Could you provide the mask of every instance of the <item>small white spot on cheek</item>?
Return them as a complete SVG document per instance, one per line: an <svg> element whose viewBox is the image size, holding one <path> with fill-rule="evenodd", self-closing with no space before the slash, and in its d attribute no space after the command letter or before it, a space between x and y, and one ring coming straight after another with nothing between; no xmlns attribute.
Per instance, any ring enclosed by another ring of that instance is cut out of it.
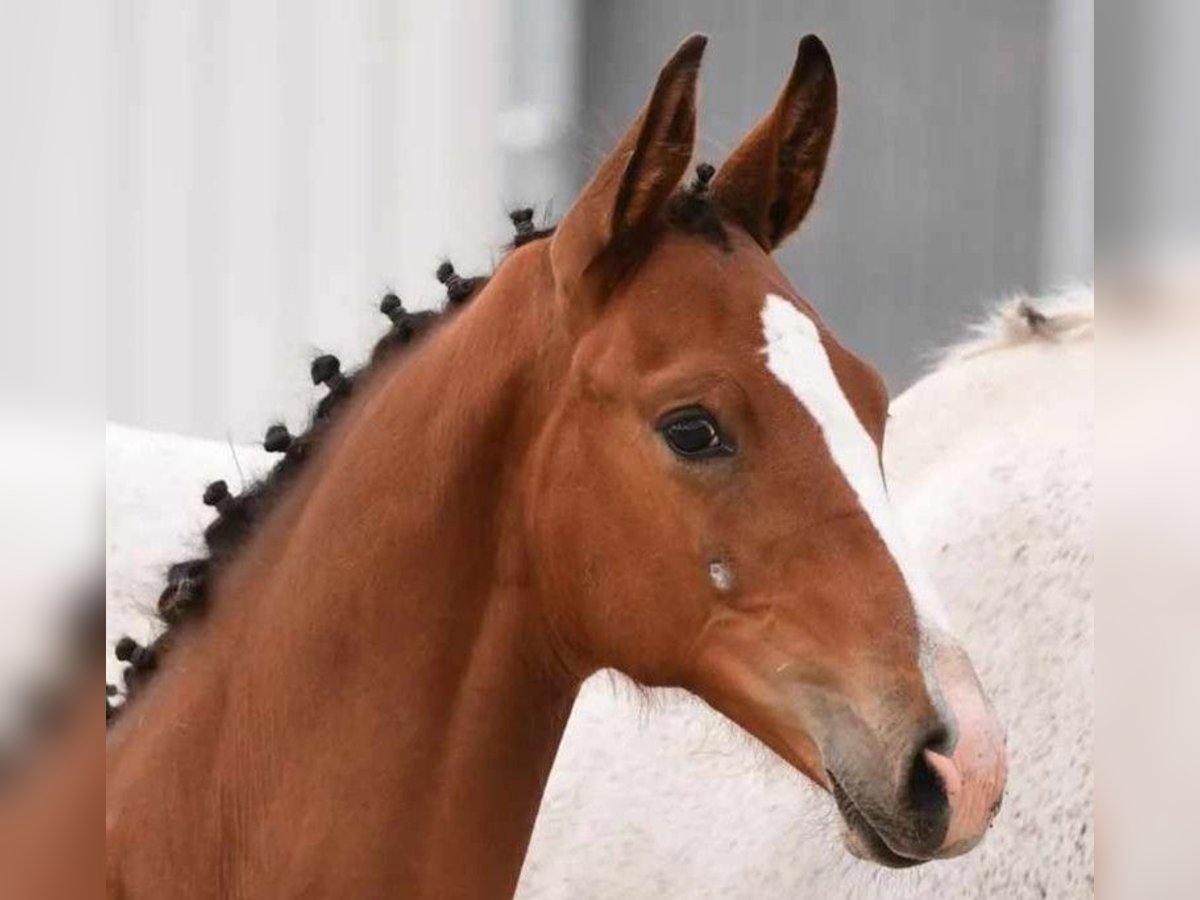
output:
<svg viewBox="0 0 1200 900"><path fill-rule="evenodd" d="M727 564L719 559L709 564L709 573L711 581L716 589L723 592L727 592L732 589L734 581L733 573Z"/></svg>

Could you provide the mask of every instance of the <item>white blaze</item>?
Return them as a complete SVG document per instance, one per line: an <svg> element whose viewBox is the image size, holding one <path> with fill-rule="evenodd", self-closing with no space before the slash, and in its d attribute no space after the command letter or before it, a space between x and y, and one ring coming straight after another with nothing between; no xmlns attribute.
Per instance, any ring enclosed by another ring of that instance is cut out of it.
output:
<svg viewBox="0 0 1200 900"><path fill-rule="evenodd" d="M876 446L840 387L815 324L791 302L777 295L767 293L762 315L767 368L798 400L819 425L833 460L855 494L864 512L897 565L911 597L919 620L925 624L949 631L948 618L939 596L922 567L915 559L894 518L886 491Z"/></svg>

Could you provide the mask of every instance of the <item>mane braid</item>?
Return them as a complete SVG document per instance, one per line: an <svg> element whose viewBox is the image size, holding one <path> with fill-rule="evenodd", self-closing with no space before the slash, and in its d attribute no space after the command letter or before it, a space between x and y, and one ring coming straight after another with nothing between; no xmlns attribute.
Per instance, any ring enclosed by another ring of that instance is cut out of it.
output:
<svg viewBox="0 0 1200 900"><path fill-rule="evenodd" d="M126 635L113 647L117 659L127 664L122 676L124 691L106 683L106 721L111 724L158 665L159 660L176 639L182 627L205 612L213 583L221 571L246 544L256 524L263 520L305 464L360 383L380 369L392 357L416 345L447 316L470 301L488 281L488 276L462 277L447 260L437 270L437 278L446 288L446 305L440 310L409 312L395 293L389 292L380 300L379 309L391 323L387 332L377 340L366 363L347 374L336 356L321 354L311 364L310 375L314 385L322 385L327 391L315 406L306 430L294 436L282 422L270 424L262 440L265 450L283 456L264 477L235 496L224 481L212 482L204 492L203 502L216 510L218 516L203 530L208 556L176 562L167 569L165 586L155 608L164 628L150 644L144 647ZM533 209L525 208L512 213L515 235L507 251L553 234L553 226L539 229L532 225ZM112 699L123 693L125 702L114 705Z"/></svg>
<svg viewBox="0 0 1200 900"><path fill-rule="evenodd" d="M715 173L715 168L707 162L701 162L696 167L693 181L686 187L675 192L667 206L667 222L684 233L699 235L726 251L730 250L729 238L718 209L708 191L709 184Z"/></svg>
<svg viewBox="0 0 1200 900"><path fill-rule="evenodd" d="M540 228L534 224L534 209L529 207L515 209L510 211L509 216L515 230L515 234L508 249L513 249L543 238L552 236L555 230L554 226L546 223Z"/></svg>

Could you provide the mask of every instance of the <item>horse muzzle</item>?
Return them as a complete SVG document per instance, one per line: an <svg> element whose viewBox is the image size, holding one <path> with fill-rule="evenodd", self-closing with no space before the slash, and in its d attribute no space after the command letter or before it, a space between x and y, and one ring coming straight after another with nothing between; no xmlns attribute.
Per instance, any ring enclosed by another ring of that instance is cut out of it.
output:
<svg viewBox="0 0 1200 900"><path fill-rule="evenodd" d="M844 822L844 839L849 851L862 858L893 867L903 867L934 859L950 858L969 851L982 840L1000 808L1007 775L1005 732L997 721L966 656L956 645L947 644L932 651L932 671L939 696L938 713L926 720L900 754L882 752L883 743L859 729L840 728L838 734L859 733L859 741L838 740L827 754L827 778ZM875 734L900 732L896 727L870 730ZM899 766L888 766L886 758L900 759Z"/></svg>

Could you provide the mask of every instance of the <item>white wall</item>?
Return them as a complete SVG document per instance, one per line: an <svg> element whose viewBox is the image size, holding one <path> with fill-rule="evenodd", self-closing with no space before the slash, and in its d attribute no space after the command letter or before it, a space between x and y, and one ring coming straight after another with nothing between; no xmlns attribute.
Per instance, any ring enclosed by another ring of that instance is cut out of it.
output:
<svg viewBox="0 0 1200 900"><path fill-rule="evenodd" d="M109 169L108 416L115 421L237 440L256 440L269 421L283 414L296 424L317 394L308 382L307 362L318 350L337 352L347 365L361 358L387 323L374 307L383 291L394 287L411 306L426 306L443 296L431 273L445 254L465 273L490 266L490 248L509 237L500 182L502 155L497 139L506 67L507 4L490 0L174 0L168 3L129 0L117 4L113 19L111 165Z"/></svg>
<svg viewBox="0 0 1200 900"><path fill-rule="evenodd" d="M98 419L103 405L103 307L108 261L103 212L108 170L106 139L111 111L106 76L112 46L107 40L108 8L102 3L79 4L73 0L0 0L0 416L80 419L89 415Z"/></svg>

